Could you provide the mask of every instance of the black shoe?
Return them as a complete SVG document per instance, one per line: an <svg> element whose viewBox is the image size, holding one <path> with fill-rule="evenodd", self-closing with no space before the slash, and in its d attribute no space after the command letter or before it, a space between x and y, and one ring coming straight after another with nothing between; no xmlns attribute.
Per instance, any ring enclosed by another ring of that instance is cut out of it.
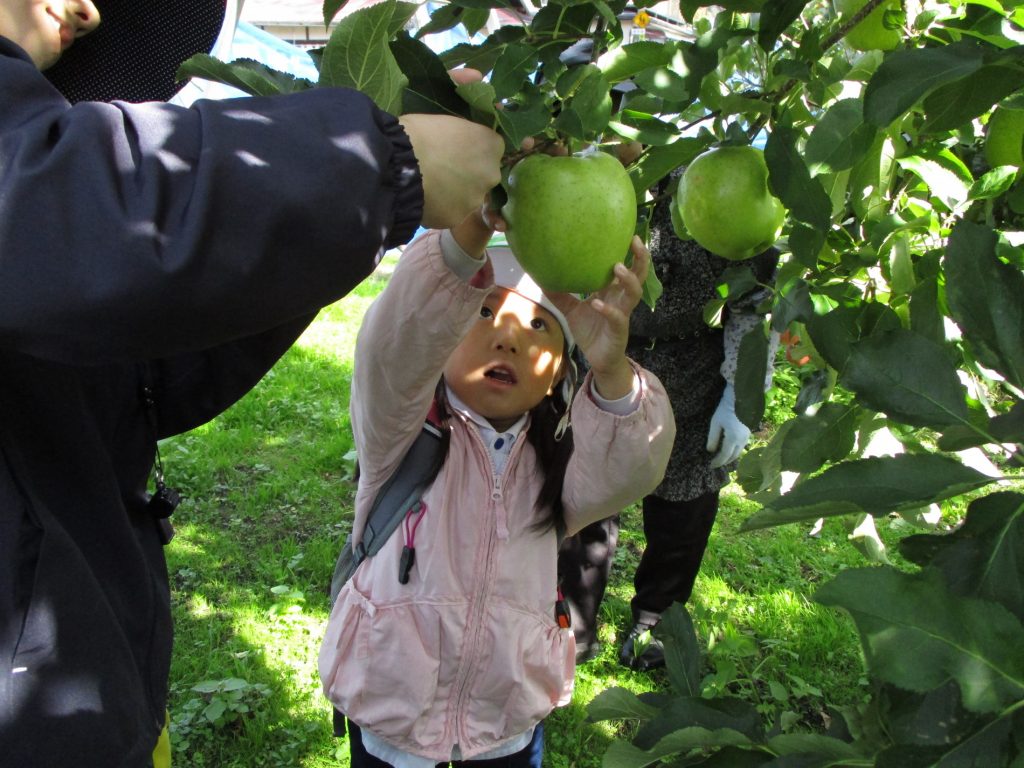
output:
<svg viewBox="0 0 1024 768"><path fill-rule="evenodd" d="M665 666L664 648L662 642L649 633L647 644L638 655L636 651L637 639L652 628L649 624L635 623L630 630L619 652L619 660L622 665L638 671L647 671Z"/></svg>
<svg viewBox="0 0 1024 768"><path fill-rule="evenodd" d="M577 643L576 650L575 661L576 665L580 665L589 661L597 657L601 653L602 649L601 642L595 641L588 643Z"/></svg>

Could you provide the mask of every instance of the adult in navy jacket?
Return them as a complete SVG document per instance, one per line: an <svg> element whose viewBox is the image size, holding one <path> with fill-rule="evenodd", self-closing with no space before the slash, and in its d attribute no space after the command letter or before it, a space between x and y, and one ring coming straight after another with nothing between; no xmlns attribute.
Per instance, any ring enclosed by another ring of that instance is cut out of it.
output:
<svg viewBox="0 0 1024 768"><path fill-rule="evenodd" d="M494 133L462 121L414 116L397 120L354 91L327 88L281 97L196 103L192 108L94 100L167 98L175 91L174 70L190 54L211 48L224 14L224 1L0 0L0 756L4 766L147 767L164 721L172 632L161 522L148 492L157 440L199 425L219 413L254 386L323 306L338 299L371 272L384 249L404 243L422 221L434 227L461 220L497 180L501 143ZM48 70L39 35L17 39L25 22L44 38L56 31L57 56L98 14L104 16L98 30L73 45L59 65Z"/></svg>

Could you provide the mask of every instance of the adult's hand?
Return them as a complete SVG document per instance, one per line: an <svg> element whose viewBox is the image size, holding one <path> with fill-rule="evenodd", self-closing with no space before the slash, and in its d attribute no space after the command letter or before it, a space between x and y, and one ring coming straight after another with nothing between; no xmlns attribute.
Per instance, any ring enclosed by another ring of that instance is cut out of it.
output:
<svg viewBox="0 0 1024 768"><path fill-rule="evenodd" d="M483 126L456 117L410 113L399 118L411 140L422 174L425 203L422 222L425 227L438 229L452 227L458 224L478 206L488 192L500 182L500 163L505 145L497 134ZM483 76L480 71L470 68L448 70L452 81L458 85L481 81Z"/></svg>
<svg viewBox="0 0 1024 768"><path fill-rule="evenodd" d="M424 198L423 226L435 229L448 228L460 222L481 204L488 192L500 182L500 164L505 144L498 134L486 127L460 118L444 115L408 114L398 118L409 137L422 174Z"/></svg>
<svg viewBox="0 0 1024 768"><path fill-rule="evenodd" d="M748 442L751 434L750 429L737 418L735 411L735 393L732 384L726 384L722 398L713 415L710 425L706 449L716 453L709 464L713 468L724 466L738 459Z"/></svg>

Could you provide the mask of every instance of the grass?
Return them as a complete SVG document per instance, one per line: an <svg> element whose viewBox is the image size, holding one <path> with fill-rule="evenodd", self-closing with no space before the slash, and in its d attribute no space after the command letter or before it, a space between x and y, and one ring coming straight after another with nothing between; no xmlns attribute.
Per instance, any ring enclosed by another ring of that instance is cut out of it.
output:
<svg viewBox="0 0 1024 768"><path fill-rule="evenodd" d="M315 659L329 610L327 591L335 557L349 530L353 489L347 409L353 345L360 317L385 280L380 274L325 311L258 387L215 421L161 445L169 481L184 492L185 500L174 517L177 535L167 551L176 629L170 701L175 766L323 768L348 765L347 743L330 735L330 708L320 691ZM854 704L864 696L861 657L851 621L810 601L815 586L843 568L864 564L839 523L827 523L818 539L797 525L740 534L739 525L756 507L731 486L723 492L722 505L690 606L702 645L707 649L708 685L755 701L766 717L791 730L821 730L828 724L828 706ZM553 714L547 724L546 765L556 768L596 768L613 737L629 735L634 723L587 723L585 704L607 687L620 686L637 692L659 690L668 684L663 672L635 674L616 662L617 642L628 627L632 574L644 544L636 508L625 511L611 584L602 609L603 654L579 669L573 703ZM905 532L895 521L880 520L880 533L889 545Z"/></svg>

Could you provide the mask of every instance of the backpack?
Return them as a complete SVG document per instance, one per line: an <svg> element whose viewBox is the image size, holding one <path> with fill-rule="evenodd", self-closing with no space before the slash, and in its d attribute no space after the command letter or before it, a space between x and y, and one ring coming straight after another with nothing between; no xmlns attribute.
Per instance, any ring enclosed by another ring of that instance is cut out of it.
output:
<svg viewBox="0 0 1024 768"><path fill-rule="evenodd" d="M445 445L438 406L435 400L420 432L395 471L379 492L369 513L361 541L356 547L352 546L352 533L348 538L337 560L331 583L330 597L333 604L342 588L363 560L376 554L384 545L398 527L408 512L418 504L427 487L433 482L445 458ZM407 548L402 555L403 574L407 577L413 561L414 550Z"/></svg>

